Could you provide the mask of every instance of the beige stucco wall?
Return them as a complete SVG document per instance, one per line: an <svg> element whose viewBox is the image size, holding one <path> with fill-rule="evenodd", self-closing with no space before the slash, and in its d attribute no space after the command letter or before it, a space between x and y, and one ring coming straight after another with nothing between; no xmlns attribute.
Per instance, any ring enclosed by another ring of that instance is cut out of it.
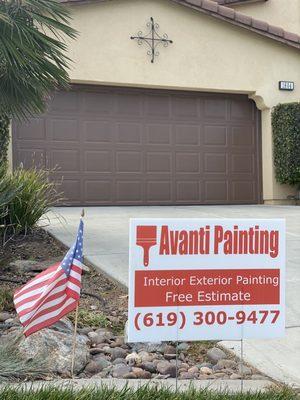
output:
<svg viewBox="0 0 300 400"><path fill-rule="evenodd" d="M260 2L241 5L235 5L234 7L236 10L259 19L265 20L271 24L282 27L286 30L296 33L300 34L300 0L269 0L265 2Z"/></svg>
<svg viewBox="0 0 300 400"><path fill-rule="evenodd" d="M300 51L293 49L269 39L264 38L256 34L210 17L167 0L115 0L106 2L67 6L72 10L73 25L80 33L79 38L69 44L69 55L73 61L70 77L74 82L113 85L136 86L160 88L239 93L245 93L255 100L262 111L263 175L263 196L265 200L285 199L288 194L294 194L294 189L276 184L274 177L272 154L272 143L270 109L279 102L288 102L300 99ZM154 64L150 63L146 47L138 45L129 38L140 30L145 31L145 25L152 15L161 27L160 32L167 33L174 43L167 48L159 48L160 55ZM278 90L278 80L295 80L296 88L294 92L282 92Z"/></svg>

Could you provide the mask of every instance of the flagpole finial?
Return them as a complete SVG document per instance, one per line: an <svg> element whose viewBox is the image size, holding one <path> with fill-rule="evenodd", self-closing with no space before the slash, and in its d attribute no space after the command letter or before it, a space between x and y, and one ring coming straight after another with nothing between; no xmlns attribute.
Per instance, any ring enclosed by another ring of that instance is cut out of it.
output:
<svg viewBox="0 0 300 400"><path fill-rule="evenodd" d="M81 217L83 218L85 216L85 212L84 207L81 212Z"/></svg>

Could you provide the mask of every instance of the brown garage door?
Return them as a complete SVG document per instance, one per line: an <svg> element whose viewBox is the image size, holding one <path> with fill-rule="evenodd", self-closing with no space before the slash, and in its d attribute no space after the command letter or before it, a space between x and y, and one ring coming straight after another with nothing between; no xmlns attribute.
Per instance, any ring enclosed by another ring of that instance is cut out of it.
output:
<svg viewBox="0 0 300 400"><path fill-rule="evenodd" d="M261 199L259 115L254 103L245 96L235 95L130 89L126 88L88 88L76 87L72 92L58 92L50 103L46 114L32 119L26 124L15 123L13 131L13 157L15 166L22 162L27 168L34 163L52 168L57 165L60 170L53 175L55 180L63 179L62 186L66 199L65 203L74 205L211 204L259 203Z"/></svg>

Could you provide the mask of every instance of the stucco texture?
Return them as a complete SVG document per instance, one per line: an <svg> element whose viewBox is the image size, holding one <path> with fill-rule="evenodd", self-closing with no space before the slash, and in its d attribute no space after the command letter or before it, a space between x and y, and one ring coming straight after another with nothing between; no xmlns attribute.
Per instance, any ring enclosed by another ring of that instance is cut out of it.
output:
<svg viewBox="0 0 300 400"><path fill-rule="evenodd" d="M234 6L235 10L258 19L261 19L269 23L283 28L288 31L295 33L300 34L300 0L267 0L269 1L246 4L238 5Z"/></svg>

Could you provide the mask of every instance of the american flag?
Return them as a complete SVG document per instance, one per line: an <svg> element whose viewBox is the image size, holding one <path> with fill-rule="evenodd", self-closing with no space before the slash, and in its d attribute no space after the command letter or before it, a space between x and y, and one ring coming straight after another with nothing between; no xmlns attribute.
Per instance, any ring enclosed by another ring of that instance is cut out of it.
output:
<svg viewBox="0 0 300 400"><path fill-rule="evenodd" d="M24 335L28 336L41 329L50 326L59 320L65 315L75 309L80 297L82 267L83 249L83 221L81 218L77 235L76 241L64 258L62 262L49 267L48 269L39 274L22 287L17 290L14 295L14 303L21 322L24 328Z"/></svg>

